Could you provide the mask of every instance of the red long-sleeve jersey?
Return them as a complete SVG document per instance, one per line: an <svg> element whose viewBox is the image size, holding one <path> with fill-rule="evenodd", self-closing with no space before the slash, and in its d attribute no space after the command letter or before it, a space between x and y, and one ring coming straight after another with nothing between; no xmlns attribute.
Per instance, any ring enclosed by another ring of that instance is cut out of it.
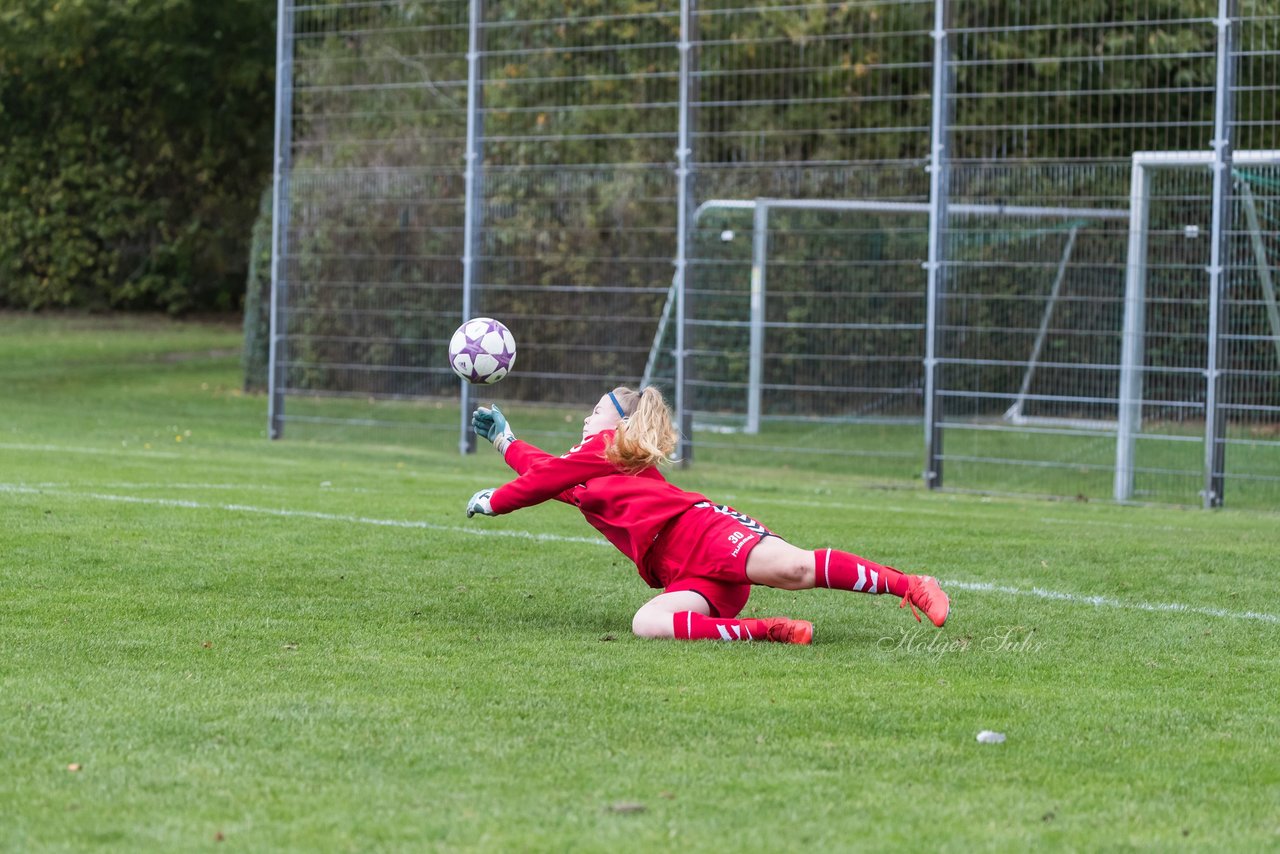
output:
<svg viewBox="0 0 1280 854"><path fill-rule="evenodd" d="M655 467L633 474L623 473L603 455L615 431L605 430L591 437L562 456L556 457L524 441L516 440L507 449L504 460L520 476L494 491L490 500L494 514L504 514L554 498L577 507L589 523L634 563L647 583L654 588L662 586L644 567L645 558L662 529L669 521L697 503L708 501L704 495L685 491L668 482Z"/></svg>

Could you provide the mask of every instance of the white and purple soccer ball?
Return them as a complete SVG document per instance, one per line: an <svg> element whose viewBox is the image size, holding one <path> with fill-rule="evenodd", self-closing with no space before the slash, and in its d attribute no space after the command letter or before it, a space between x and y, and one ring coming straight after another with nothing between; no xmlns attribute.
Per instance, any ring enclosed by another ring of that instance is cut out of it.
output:
<svg viewBox="0 0 1280 854"><path fill-rule="evenodd" d="M504 324L491 318L481 317L466 321L454 333L449 345L449 358L452 369L459 377L473 384L493 384L504 378L514 366L516 355L516 344L513 336Z"/></svg>

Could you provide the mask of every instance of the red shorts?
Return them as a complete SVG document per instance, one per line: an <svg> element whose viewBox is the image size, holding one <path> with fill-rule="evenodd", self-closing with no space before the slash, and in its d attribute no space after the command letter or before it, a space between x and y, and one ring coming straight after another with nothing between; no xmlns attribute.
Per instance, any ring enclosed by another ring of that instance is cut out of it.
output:
<svg viewBox="0 0 1280 854"><path fill-rule="evenodd" d="M726 506L702 502L685 511L664 529L646 559L646 567L666 592L693 591L703 596L709 603L713 616L730 619L740 613L748 600L751 584L746 573L747 558L754 547L771 532L759 522Z"/></svg>

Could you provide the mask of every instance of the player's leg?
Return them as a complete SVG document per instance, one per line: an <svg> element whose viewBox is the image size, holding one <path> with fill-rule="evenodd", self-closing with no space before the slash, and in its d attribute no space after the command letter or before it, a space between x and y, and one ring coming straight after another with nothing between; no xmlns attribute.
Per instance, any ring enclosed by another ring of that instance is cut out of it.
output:
<svg viewBox="0 0 1280 854"><path fill-rule="evenodd" d="M870 593L887 593L903 596L908 588L907 575L897 570L849 553L833 549L807 550L799 548L776 537L767 537L752 549L746 564L746 572L752 583L791 590L824 587Z"/></svg>
<svg viewBox="0 0 1280 854"><path fill-rule="evenodd" d="M742 641L756 640L806 644L811 643L813 632L811 623L782 618L748 619L714 616L714 609L705 596L690 589L660 593L639 609L633 619L633 632L639 637L664 639ZM734 614L739 611L729 606Z"/></svg>
<svg viewBox="0 0 1280 854"><path fill-rule="evenodd" d="M815 587L879 594L888 594L901 597L900 608L910 605L913 616L920 620L919 611L923 611L935 625L940 627L945 623L950 611L949 598L932 576L907 574L850 553L828 548L816 550L814 554Z"/></svg>
<svg viewBox="0 0 1280 854"><path fill-rule="evenodd" d="M633 631L641 637L725 640L763 640L807 644L812 641L813 629L809 622L782 618L737 619L749 599L752 583L744 569L751 551L759 545L762 536L769 540L767 528L728 507L705 504L690 507L651 549L646 566L652 576L661 582L665 591L641 608L633 621Z"/></svg>
<svg viewBox="0 0 1280 854"><path fill-rule="evenodd" d="M949 599L932 577L910 575L847 552L829 548L810 551L798 548L775 537L767 537L752 549L746 564L747 577L754 583L790 590L807 589L818 587L876 594L889 594L903 598L903 606L910 604L917 618L916 607L922 609L935 625L942 626L949 613Z"/></svg>
<svg viewBox="0 0 1280 854"><path fill-rule="evenodd" d="M645 638L675 638L673 615L685 612L707 617L711 611L708 601L702 596L690 590L683 590L674 592L665 592L656 596L639 609L633 617L632 629L635 635Z"/></svg>
<svg viewBox="0 0 1280 854"><path fill-rule="evenodd" d="M751 583L788 590L810 589L815 586L815 566L813 553L790 544L776 536L767 536L755 545L748 554L745 567L746 575Z"/></svg>

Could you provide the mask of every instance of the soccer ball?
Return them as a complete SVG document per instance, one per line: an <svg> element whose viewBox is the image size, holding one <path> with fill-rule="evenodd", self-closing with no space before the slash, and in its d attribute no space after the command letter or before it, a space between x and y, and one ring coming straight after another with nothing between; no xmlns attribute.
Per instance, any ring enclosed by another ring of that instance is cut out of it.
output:
<svg viewBox="0 0 1280 854"><path fill-rule="evenodd" d="M473 384L493 384L504 378L513 367L516 356L516 344L513 336L504 324L491 318L481 317L466 321L454 333L449 345L449 358L452 369L459 377Z"/></svg>

